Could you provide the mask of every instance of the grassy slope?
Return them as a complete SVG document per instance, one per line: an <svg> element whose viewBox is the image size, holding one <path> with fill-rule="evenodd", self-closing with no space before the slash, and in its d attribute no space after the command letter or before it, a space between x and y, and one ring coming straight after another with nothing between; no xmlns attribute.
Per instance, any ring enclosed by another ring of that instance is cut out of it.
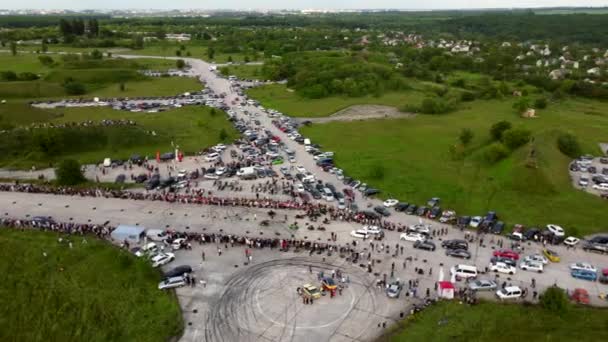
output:
<svg viewBox="0 0 608 342"><path fill-rule="evenodd" d="M322 99L314 100L309 99L299 96L294 92L288 91L284 85L274 84L255 88L248 90L248 95L253 98L259 101L266 107L275 109L294 117L322 117L330 115L340 110L353 105L364 104L378 104L399 107L409 103L418 104L424 96L418 92L413 91L403 92L393 92L385 94L379 97L369 96L353 98L351 97L330 97Z"/></svg>
<svg viewBox="0 0 608 342"><path fill-rule="evenodd" d="M608 141L608 104L581 100L571 100L558 104L553 104L546 110L540 111L538 119L521 119L513 113L510 100L500 101L477 101L457 112L440 116L420 115L412 119L356 122L336 122L303 128L301 132L328 150L337 151L336 163L354 177L360 178L385 191L384 197L393 196L401 200L421 204L433 196L441 197L444 206L456 209L461 214L482 214L489 210L496 210L503 219L512 224L539 225L554 222L566 226L571 233L586 233L603 230L608 219L605 200L571 188L567 170L569 159L561 154L556 147L556 137L559 130L571 131L578 136L586 152L598 154L597 142ZM539 167L535 169L524 167L529 146L516 151L508 158L490 167L479 161L480 150L488 143L490 125L501 120L508 120L515 125L533 130ZM459 132L465 127L473 130L475 137L464 160L453 160L449 147L457 143ZM375 165L384 166L384 179L370 178ZM308 106L315 107L314 100Z"/></svg>
<svg viewBox="0 0 608 342"><path fill-rule="evenodd" d="M227 67L229 72L224 76L229 76L234 75L241 79L262 79L262 66L258 65L231 65ZM219 69L223 70L224 68Z"/></svg>
<svg viewBox="0 0 608 342"><path fill-rule="evenodd" d="M29 232L0 229L0 273L4 276L0 290L0 340L7 341L167 341L170 337L179 335L182 325L179 306L173 295L156 290L160 277L158 273L142 260L137 260L134 256L109 246L103 242L88 237L87 244L81 244L82 238L73 237L74 249L69 249L64 242L61 246L55 233Z"/></svg>
<svg viewBox="0 0 608 342"><path fill-rule="evenodd" d="M509 342L516 341L599 341L608 339L608 331L605 327L608 323L608 310L585 308L574 308L562 317L557 316L539 307L509 304L482 303L475 306L470 306L453 302L442 302L424 311L413 318L402 323L402 328L393 335L386 339L390 341L434 341L438 342L501 341Z"/></svg>
<svg viewBox="0 0 608 342"><path fill-rule="evenodd" d="M160 77L142 81L125 82L125 90L121 92L119 84L111 85L98 89L93 90L86 95L88 97L96 96L103 97L125 97L148 96L171 96L181 94L185 92L199 91L203 88L202 84L194 78L184 77Z"/></svg>

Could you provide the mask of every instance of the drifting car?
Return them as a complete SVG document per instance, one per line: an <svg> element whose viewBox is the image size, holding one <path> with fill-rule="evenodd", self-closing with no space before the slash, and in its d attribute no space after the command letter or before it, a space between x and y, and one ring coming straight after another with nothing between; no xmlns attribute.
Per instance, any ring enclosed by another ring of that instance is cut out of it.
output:
<svg viewBox="0 0 608 342"><path fill-rule="evenodd" d="M596 281L597 279L597 273L588 270L574 269L572 270L571 271L571 276L575 278L591 281Z"/></svg>
<svg viewBox="0 0 608 342"><path fill-rule="evenodd" d="M468 242L464 240L455 239L453 240L444 240L441 244L443 248L454 249L468 249Z"/></svg>
<svg viewBox="0 0 608 342"><path fill-rule="evenodd" d="M413 246L414 248L426 250L431 251L435 251L436 248L435 243L429 240L425 240L423 241L415 241L414 245Z"/></svg>
<svg viewBox="0 0 608 342"><path fill-rule="evenodd" d="M597 273L597 269L592 265L590 263L582 262L578 262L570 265L569 268L572 270L581 270L590 271L596 273Z"/></svg>
<svg viewBox="0 0 608 342"><path fill-rule="evenodd" d="M590 303L590 299L589 294L587 290L580 288L576 288L573 292L570 297L571 300L578 304L582 304L586 305Z"/></svg>
<svg viewBox="0 0 608 342"><path fill-rule="evenodd" d="M520 264L520 268L523 270L533 271L535 272L542 273L544 269L543 263L541 262L527 261L522 261Z"/></svg>
<svg viewBox="0 0 608 342"><path fill-rule="evenodd" d="M187 239L185 238L178 238L173 240L171 245L173 250L177 250L181 249L184 244L186 243Z"/></svg>
<svg viewBox="0 0 608 342"><path fill-rule="evenodd" d="M180 265L164 273L163 276L166 279L176 277L182 277L187 273L192 273L192 269L191 266L187 265Z"/></svg>
<svg viewBox="0 0 608 342"><path fill-rule="evenodd" d="M408 227L407 230L411 232L416 232L422 234L429 235L431 232L430 228L432 227L429 225L421 224L417 224Z"/></svg>
<svg viewBox="0 0 608 342"><path fill-rule="evenodd" d="M497 283L491 280L479 279L481 280L477 280L469 282L469 289L475 291L484 291L493 290L497 288Z"/></svg>
<svg viewBox="0 0 608 342"><path fill-rule="evenodd" d="M450 249L446 250L446 256L450 256L460 258L466 259L470 259L471 257L471 253L464 249Z"/></svg>
<svg viewBox="0 0 608 342"><path fill-rule="evenodd" d="M324 277L321 282L322 288L326 290L331 291L335 290L337 288L337 284L335 282L333 278L329 277Z"/></svg>
<svg viewBox="0 0 608 342"><path fill-rule="evenodd" d="M426 239L427 238L423 235L419 233L411 232L407 233L402 233L400 236L400 240L403 240L412 242L421 241L425 241Z"/></svg>
<svg viewBox="0 0 608 342"><path fill-rule="evenodd" d="M302 287L302 295L307 297L310 298L317 299L321 297L321 293L319 289L311 284L304 284Z"/></svg>
<svg viewBox="0 0 608 342"><path fill-rule="evenodd" d="M545 248L544 250L543 248L543 255L547 257L548 260L555 263L560 262L560 257L555 251L551 250Z"/></svg>
<svg viewBox="0 0 608 342"><path fill-rule="evenodd" d="M400 202L396 199L388 199L383 202L383 205L388 208L392 207L398 204Z"/></svg>
<svg viewBox="0 0 608 342"><path fill-rule="evenodd" d="M480 216L473 216L475 217L471 217L471 219L469 223L470 227L476 228L480 225L482 221L482 217Z"/></svg>
<svg viewBox="0 0 608 342"><path fill-rule="evenodd" d="M490 265L490 270L494 272L498 272L507 274L512 275L516 273L516 269L515 267L502 262L498 262Z"/></svg>
<svg viewBox="0 0 608 342"><path fill-rule="evenodd" d="M391 283L386 290L386 293L389 298L399 298L399 297L402 287L401 283L398 281L394 281L396 282Z"/></svg>

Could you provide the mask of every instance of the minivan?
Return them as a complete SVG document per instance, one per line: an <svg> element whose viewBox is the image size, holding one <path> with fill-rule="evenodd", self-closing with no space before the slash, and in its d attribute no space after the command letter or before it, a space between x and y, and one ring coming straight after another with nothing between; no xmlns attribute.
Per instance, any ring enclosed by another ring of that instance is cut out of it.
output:
<svg viewBox="0 0 608 342"><path fill-rule="evenodd" d="M461 278L476 278L478 274L477 267L475 266L466 265L462 264L460 264L451 268L450 272L454 275Z"/></svg>

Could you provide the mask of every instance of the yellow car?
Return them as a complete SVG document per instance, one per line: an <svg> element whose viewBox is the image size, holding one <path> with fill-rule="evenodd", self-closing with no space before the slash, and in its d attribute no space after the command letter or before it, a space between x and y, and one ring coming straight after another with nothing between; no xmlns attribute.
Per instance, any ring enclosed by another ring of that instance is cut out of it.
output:
<svg viewBox="0 0 608 342"><path fill-rule="evenodd" d="M543 249L543 253L550 261L555 263L560 262L560 256L554 251L547 249Z"/></svg>
<svg viewBox="0 0 608 342"><path fill-rule="evenodd" d="M317 299L321 297L321 294L318 288L310 284L305 284L304 286L303 284L302 291L303 295L308 297L310 298Z"/></svg>

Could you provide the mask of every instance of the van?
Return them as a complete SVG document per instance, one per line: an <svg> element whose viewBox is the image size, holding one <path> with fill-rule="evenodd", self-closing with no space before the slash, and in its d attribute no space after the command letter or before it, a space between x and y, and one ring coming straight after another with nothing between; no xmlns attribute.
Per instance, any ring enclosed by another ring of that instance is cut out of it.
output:
<svg viewBox="0 0 608 342"><path fill-rule="evenodd" d="M168 236L166 232L164 230L158 229L147 229L146 234L147 238L153 241L162 241L166 240Z"/></svg>
<svg viewBox="0 0 608 342"><path fill-rule="evenodd" d="M478 274L478 272L476 266L473 266L460 264L455 266L450 270L451 274L455 275L457 277L466 279L469 278L476 278Z"/></svg>
<svg viewBox="0 0 608 342"><path fill-rule="evenodd" d="M507 299L514 299L519 298L522 296L523 292L518 286L509 286L502 289L501 289L496 292L496 296L500 299L502 300Z"/></svg>
<svg viewBox="0 0 608 342"><path fill-rule="evenodd" d="M306 138L305 140L304 138L304 145L308 146L312 144L311 143L310 139Z"/></svg>

